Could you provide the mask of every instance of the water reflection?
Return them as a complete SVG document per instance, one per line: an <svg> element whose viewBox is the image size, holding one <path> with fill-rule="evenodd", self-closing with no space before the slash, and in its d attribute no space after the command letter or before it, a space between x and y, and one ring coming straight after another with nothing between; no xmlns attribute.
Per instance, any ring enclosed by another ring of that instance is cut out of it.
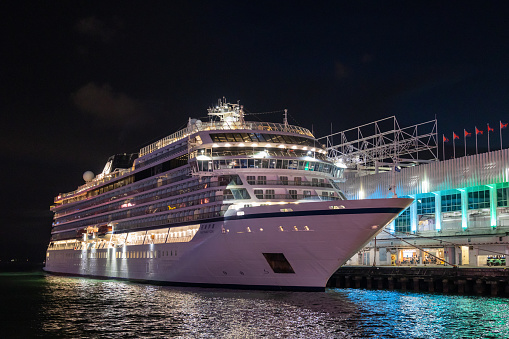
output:
<svg viewBox="0 0 509 339"><path fill-rule="evenodd" d="M0 337L57 337L104 338L133 337L156 338L165 337L188 338L429 338L446 338L509 337L509 306L507 300L500 298L447 296L386 291L376 291L345 289L330 289L323 293L275 292L166 287L117 281L58 277L49 275L6 277L0 275L0 287L13 293L1 299L4 311Z"/></svg>

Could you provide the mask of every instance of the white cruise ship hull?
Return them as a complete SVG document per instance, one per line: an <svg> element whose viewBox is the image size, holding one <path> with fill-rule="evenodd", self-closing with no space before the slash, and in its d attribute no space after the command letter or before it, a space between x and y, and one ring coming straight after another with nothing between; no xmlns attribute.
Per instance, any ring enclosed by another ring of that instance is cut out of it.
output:
<svg viewBox="0 0 509 339"><path fill-rule="evenodd" d="M412 199L382 199L378 200L333 201L253 207L227 211L225 218L217 218L200 224L200 228L189 242L170 242L154 244L112 246L101 249L70 249L48 252L45 270L52 273L157 282L180 285L267 289L323 290L330 276L378 233L403 210L410 205Z"/></svg>

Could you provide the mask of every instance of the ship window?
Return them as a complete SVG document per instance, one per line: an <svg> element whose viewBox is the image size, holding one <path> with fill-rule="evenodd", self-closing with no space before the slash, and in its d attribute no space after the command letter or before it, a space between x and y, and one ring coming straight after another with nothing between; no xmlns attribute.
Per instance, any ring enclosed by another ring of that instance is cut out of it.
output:
<svg viewBox="0 0 509 339"><path fill-rule="evenodd" d="M254 190L254 195L255 193L256 198L261 199L263 199L263 190Z"/></svg>
<svg viewBox="0 0 509 339"><path fill-rule="evenodd" d="M258 176L257 180L257 184L260 185L265 185L266 183L266 176Z"/></svg>
<svg viewBox="0 0 509 339"><path fill-rule="evenodd" d="M268 199L274 199L275 197L275 190L271 189L265 191L265 198Z"/></svg>
<svg viewBox="0 0 509 339"><path fill-rule="evenodd" d="M295 171L298 167L298 161L296 160L290 160L289 162L288 169L295 169Z"/></svg>
<svg viewBox="0 0 509 339"><path fill-rule="evenodd" d="M300 177L294 177L294 185L299 186L300 186L302 182L302 178Z"/></svg>
<svg viewBox="0 0 509 339"><path fill-rule="evenodd" d="M297 190L289 190L290 198L293 199L297 199Z"/></svg>
<svg viewBox="0 0 509 339"><path fill-rule="evenodd" d="M282 185L288 185L288 177L286 176L280 176L280 181Z"/></svg>
<svg viewBox="0 0 509 339"><path fill-rule="evenodd" d="M262 253L265 258L272 269L274 273L295 273L292 267L286 258L283 253Z"/></svg>
<svg viewBox="0 0 509 339"><path fill-rule="evenodd" d="M245 142L250 142L255 140L251 140L250 135L246 133L241 133L242 140Z"/></svg>

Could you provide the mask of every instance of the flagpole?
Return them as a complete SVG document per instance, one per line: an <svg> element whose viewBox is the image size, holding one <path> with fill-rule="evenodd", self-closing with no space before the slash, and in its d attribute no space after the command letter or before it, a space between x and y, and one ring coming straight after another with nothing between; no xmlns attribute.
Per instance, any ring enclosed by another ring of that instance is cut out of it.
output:
<svg viewBox="0 0 509 339"><path fill-rule="evenodd" d="M467 156L466 149L466 129L464 129L464 150L465 148L464 156Z"/></svg>
<svg viewBox="0 0 509 339"><path fill-rule="evenodd" d="M490 152L490 145L489 138L490 128L488 123L487 125L488 143L488 152Z"/></svg>
<svg viewBox="0 0 509 339"><path fill-rule="evenodd" d="M499 124L500 134L500 140L501 148L500 148L502 151L502 144L503 146L502 141L502 134L501 129L502 131L502 124L500 120Z"/></svg>
<svg viewBox="0 0 509 339"><path fill-rule="evenodd" d="M475 129L476 135L475 133L476 137L476 156L478 153L477 138L478 130L476 126L475 125Z"/></svg>
<svg viewBox="0 0 509 339"><path fill-rule="evenodd" d="M455 160L455 140L454 135L455 135L453 131L453 157Z"/></svg>
<svg viewBox="0 0 509 339"><path fill-rule="evenodd" d="M445 136L443 133L443 159L445 162Z"/></svg>

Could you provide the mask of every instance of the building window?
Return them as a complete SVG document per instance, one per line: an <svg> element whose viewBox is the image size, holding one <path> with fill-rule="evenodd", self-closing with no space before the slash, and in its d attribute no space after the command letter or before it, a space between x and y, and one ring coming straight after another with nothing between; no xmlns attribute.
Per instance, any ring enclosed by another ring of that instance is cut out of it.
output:
<svg viewBox="0 0 509 339"><path fill-rule="evenodd" d="M461 211L461 194L459 193L455 193L451 194L443 195L441 197L441 211L444 212Z"/></svg>
<svg viewBox="0 0 509 339"><path fill-rule="evenodd" d="M497 206L500 207L508 207L509 205L509 187L505 187L503 188L499 188L497 191Z"/></svg>
<svg viewBox="0 0 509 339"><path fill-rule="evenodd" d="M301 186L302 180L302 178L300 177L294 177L294 185L299 186Z"/></svg>
<svg viewBox="0 0 509 339"><path fill-rule="evenodd" d="M290 198L293 199L297 199L297 190L289 190Z"/></svg>
<svg viewBox="0 0 509 339"><path fill-rule="evenodd" d="M429 197L425 197L417 199L417 214L420 215L431 214L435 214L435 199L434 195Z"/></svg>
<svg viewBox="0 0 509 339"><path fill-rule="evenodd" d="M489 190L485 190L481 191L477 191L469 192L468 195L468 209L478 209L489 208L490 206L490 194Z"/></svg>
<svg viewBox="0 0 509 339"><path fill-rule="evenodd" d="M280 181L282 185L288 185L288 177L286 176L280 176Z"/></svg>
<svg viewBox="0 0 509 339"><path fill-rule="evenodd" d="M410 209L411 208L408 208L400 214L400 216L395 219L395 232L406 233L410 232L411 230Z"/></svg>

